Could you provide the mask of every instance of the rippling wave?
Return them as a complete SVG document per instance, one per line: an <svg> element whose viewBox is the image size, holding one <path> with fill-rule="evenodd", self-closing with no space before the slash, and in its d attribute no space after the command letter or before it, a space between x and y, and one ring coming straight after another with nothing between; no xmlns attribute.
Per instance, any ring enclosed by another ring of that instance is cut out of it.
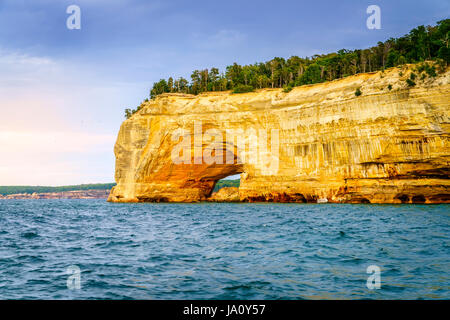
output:
<svg viewBox="0 0 450 320"><path fill-rule="evenodd" d="M450 298L450 205L350 205L276 204L272 203L252 204L237 203L227 204L208 203L192 204L112 204L99 200L9 200L0 202L0 299L446 299ZM366 286L367 276L366 269L370 264L381 267L381 289L369 290ZM67 268L74 265L81 269L81 287L78 291L67 288Z"/></svg>

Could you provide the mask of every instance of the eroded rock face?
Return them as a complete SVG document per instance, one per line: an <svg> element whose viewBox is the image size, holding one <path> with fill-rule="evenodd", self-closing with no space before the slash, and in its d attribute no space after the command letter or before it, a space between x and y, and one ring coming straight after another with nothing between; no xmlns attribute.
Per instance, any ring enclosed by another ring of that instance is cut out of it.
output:
<svg viewBox="0 0 450 320"><path fill-rule="evenodd" d="M239 188L235 187L224 187L213 193L208 199L208 201L217 202L240 202Z"/></svg>
<svg viewBox="0 0 450 320"><path fill-rule="evenodd" d="M369 203L449 203L450 146L449 141L450 117L450 70L440 74L435 78L427 78L410 89L405 82L411 71L410 65L402 70L395 68L383 72L361 74L325 83L298 87L286 94L280 89L264 89L253 93L233 94L226 92L205 93L197 96L177 94L163 95L148 103L136 114L122 124L115 147L117 185L111 192L109 201L117 202L162 201L190 202L206 200L210 195L216 181L232 174L241 173L240 201L315 202L319 199L326 199L330 202ZM256 140L258 152L250 148L242 149L236 141L219 143L225 164L205 163L201 153L215 154L210 152L215 138L212 129L226 136L226 131L243 130L237 136L250 146ZM180 145L181 137L174 138L174 132L181 129L185 131L180 134L190 153L183 152L185 163L174 163L172 154ZM263 132L268 136L266 146L261 144ZM200 132L201 142L192 137L196 130ZM360 88L362 95L355 97L355 88ZM226 156L236 161L226 164ZM271 141L279 141L278 147L274 148Z"/></svg>

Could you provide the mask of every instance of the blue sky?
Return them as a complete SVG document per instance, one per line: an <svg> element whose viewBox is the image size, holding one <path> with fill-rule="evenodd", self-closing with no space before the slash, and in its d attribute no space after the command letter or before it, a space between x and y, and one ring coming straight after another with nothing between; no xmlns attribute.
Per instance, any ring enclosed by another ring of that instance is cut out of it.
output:
<svg viewBox="0 0 450 320"><path fill-rule="evenodd" d="M407 1L320 1L263 1L243 0L217 1L69 0L0 0L0 151L0 185L57 185L114 181L114 163L113 146L126 107L134 107L147 97L152 82L172 75L188 77L193 69L215 67L222 68L234 62L245 64L268 60L276 56L287 57L293 55L306 56L346 49L365 48L391 37L401 36L417 25L427 25L450 16L449 0ZM66 8L74 3L81 8L81 30L67 30L66 25ZM381 7L381 30L366 29L366 9L371 3Z"/></svg>

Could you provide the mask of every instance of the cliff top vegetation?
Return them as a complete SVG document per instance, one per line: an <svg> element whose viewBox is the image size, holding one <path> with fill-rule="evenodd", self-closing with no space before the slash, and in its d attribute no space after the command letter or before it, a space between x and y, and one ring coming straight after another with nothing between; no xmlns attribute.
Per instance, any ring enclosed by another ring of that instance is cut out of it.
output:
<svg viewBox="0 0 450 320"><path fill-rule="evenodd" d="M242 66L237 63L227 66L224 72L214 67L207 69L193 71L189 81L182 77L176 78L172 77L155 82L150 91L150 100L163 93L178 93L197 94L210 91L231 91L236 94L264 88L284 88L284 92L289 92L292 87L329 81L360 73L377 71L410 63L416 63L429 60L434 60L444 68L450 63L450 50L449 46L450 34L450 19L445 19L437 22L436 26L420 26L411 30L408 34L398 38L391 38L370 48L353 50L342 49L337 52L302 58L294 56L287 59L276 57L269 61ZM129 108L125 110L125 117L129 118L142 107L142 104L135 109ZM434 72L428 70L428 75Z"/></svg>

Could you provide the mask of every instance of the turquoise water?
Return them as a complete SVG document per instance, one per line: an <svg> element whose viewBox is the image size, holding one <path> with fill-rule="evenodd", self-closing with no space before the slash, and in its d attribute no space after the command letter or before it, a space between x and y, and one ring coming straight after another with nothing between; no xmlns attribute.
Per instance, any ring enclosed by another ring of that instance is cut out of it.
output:
<svg viewBox="0 0 450 320"><path fill-rule="evenodd" d="M100 200L2 200L0 204L0 299L429 299L450 299L450 205L353 205L273 204L110 204ZM366 286L367 274L366 269L370 264L381 267L381 289L369 290ZM74 264L80 268L81 289L68 290L66 268Z"/></svg>

